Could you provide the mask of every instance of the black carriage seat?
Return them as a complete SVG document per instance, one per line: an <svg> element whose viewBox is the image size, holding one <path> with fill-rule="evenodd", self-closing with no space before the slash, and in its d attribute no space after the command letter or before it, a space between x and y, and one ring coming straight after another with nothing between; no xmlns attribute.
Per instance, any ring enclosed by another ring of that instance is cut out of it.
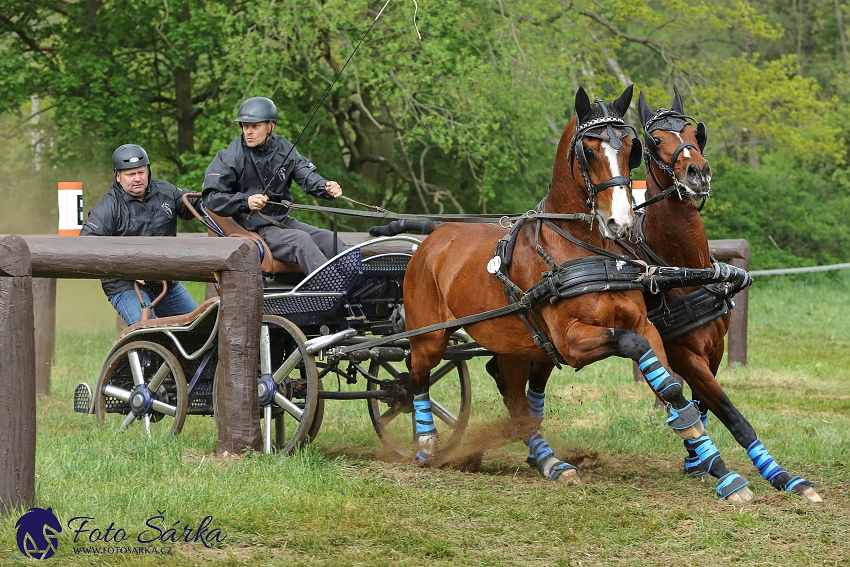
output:
<svg viewBox="0 0 850 567"><path fill-rule="evenodd" d="M188 325L203 314L208 308L221 299L217 296L208 299L191 312L186 314L152 319L138 322L122 330L116 338L114 343L119 342L126 335L134 331L142 329L153 329L186 326Z"/></svg>
<svg viewBox="0 0 850 567"><path fill-rule="evenodd" d="M266 275L293 274L304 274L303 269L296 263L285 263L274 258L267 244L257 233L249 231L240 225L230 217L224 217L216 214L204 208L202 214L188 200L194 198L201 199L202 193L187 193L182 196L183 202L198 220L207 227L208 235L217 237L222 235L213 230L204 218L204 214L211 220L229 237L240 237L247 238L260 247L261 257L261 271Z"/></svg>

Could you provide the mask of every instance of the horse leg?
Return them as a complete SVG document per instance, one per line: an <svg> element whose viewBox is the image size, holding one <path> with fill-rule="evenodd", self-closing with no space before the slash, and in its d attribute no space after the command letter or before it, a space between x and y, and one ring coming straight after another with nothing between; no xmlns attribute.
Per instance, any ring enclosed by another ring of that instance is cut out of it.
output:
<svg viewBox="0 0 850 567"><path fill-rule="evenodd" d="M668 370L666 357L660 337L655 329L648 322L643 330L653 339L654 345L645 337L632 329L617 329L590 325L576 321L567 329L563 343L557 346L568 364L575 368L581 368L593 362L612 356L629 358L635 361L654 393L662 399L667 406L669 416L666 422L679 436L685 439L697 439L705 433L696 405L683 396L682 384Z"/></svg>
<svg viewBox="0 0 850 567"><path fill-rule="evenodd" d="M539 429L544 416L545 388L554 367L553 363L529 362L498 355L490 360L486 366L487 370L495 380L514 425L514 434L521 437L530 450L526 462L537 469L541 476L550 480L565 483L578 482L578 468L555 457L554 452L541 434ZM524 390L528 383L528 392Z"/></svg>
<svg viewBox="0 0 850 567"><path fill-rule="evenodd" d="M437 460L439 440L435 426L429 392L430 382L430 371L438 365L444 354L452 331L445 330L410 338L410 351L411 387L412 388L415 425L415 432L417 439L417 446L416 459L418 463L425 464L432 463Z"/></svg>
<svg viewBox="0 0 850 567"><path fill-rule="evenodd" d="M730 432L741 446L747 450L748 455L760 473L775 489L796 493L811 502L822 502L820 495L815 491L812 483L798 476L793 477L778 465L759 439L753 427L740 412L725 393L712 372L706 359L687 349L674 347L670 352L671 360L676 361L676 369L682 370L702 412L711 411ZM685 460L685 473L700 475L708 473L717 478L719 477L714 465L720 458L716 448L710 442L702 439L693 441L685 440L684 443L689 455Z"/></svg>
<svg viewBox="0 0 850 567"><path fill-rule="evenodd" d="M566 350L561 351L570 366L579 367L607 356L614 355L635 360L652 390L667 404L669 416L666 422L681 438L704 444L711 443L700 418L700 412L696 405L684 397L681 383L667 369L666 355L662 348L654 349L652 343L661 346L660 337L654 329L644 329L649 338L645 337L633 330L603 328L576 322L567 331ZM728 470L719 455L710 466L719 477L717 492L720 497L727 499L733 494L742 490L749 483L739 475Z"/></svg>

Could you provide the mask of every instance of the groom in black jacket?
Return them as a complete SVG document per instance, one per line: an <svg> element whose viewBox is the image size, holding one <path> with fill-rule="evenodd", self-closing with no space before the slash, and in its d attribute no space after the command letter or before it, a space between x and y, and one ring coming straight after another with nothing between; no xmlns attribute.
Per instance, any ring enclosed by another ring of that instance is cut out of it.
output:
<svg viewBox="0 0 850 567"><path fill-rule="evenodd" d="M329 200L343 195L338 182L327 180L316 173L314 165L298 153L289 141L273 133L278 119L277 109L273 101L264 97L253 97L245 101L240 107L235 121L241 124L242 135L232 141L226 149L219 151L206 170L203 191L203 201L206 208L219 215L229 216L246 229L257 232L267 243L274 258L280 261L299 264L307 275L314 271L333 255L333 233L301 222L289 216L289 207L270 203L291 202L290 186L294 180L307 194ZM338 240L337 248L340 252L347 247Z"/></svg>

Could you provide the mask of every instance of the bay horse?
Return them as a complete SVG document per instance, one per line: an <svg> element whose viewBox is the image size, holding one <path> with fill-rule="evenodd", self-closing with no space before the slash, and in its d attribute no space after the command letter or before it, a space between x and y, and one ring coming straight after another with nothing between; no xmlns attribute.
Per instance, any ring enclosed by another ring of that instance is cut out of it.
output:
<svg viewBox="0 0 850 567"><path fill-rule="evenodd" d="M543 477L566 483L577 479L577 468L559 459L540 434L546 383L553 367L562 362L577 369L613 355L636 361L653 391L666 402L670 416L666 422L684 439L697 440L706 435L696 406L682 395L682 383L670 374L661 338L649 321L641 289L609 283L588 288L594 292L578 295L562 294L556 289L577 263L599 265L601 259L609 273L624 269L628 262L611 259L614 239L628 237L636 220L631 207L631 170L640 164L641 144L637 138L630 139L623 117L631 102L633 86L629 86L614 102L591 101L582 87L575 95L575 115L567 125L559 141L549 193L533 216L518 229L509 268L493 252L505 231L495 226L446 223L436 228L413 255L407 268L404 286L406 329L416 329L464 318L526 300L540 289L541 273L554 291L549 301L531 304L517 316L491 318L468 323L463 327L478 344L496 354L496 381L513 420L531 420L530 432L522 435L537 469ZM440 455L429 395L429 374L442 358L455 327L449 327L410 337L410 364L415 423L416 459L423 464L438 462ZM732 472L726 484L735 489L739 477ZM530 375L529 392L524 390Z"/></svg>
<svg viewBox="0 0 850 567"><path fill-rule="evenodd" d="M644 155L647 185L645 213L638 213L641 242L639 248L648 263L683 267L706 268L712 265L707 236L697 202L710 196L711 169L703 153L707 138L705 125L685 115L680 94L676 85L670 109L651 110L641 90L638 103L639 116L644 132ZM685 317L677 329L667 327L663 321L657 321L671 368L686 380L700 409L704 425L709 411L715 415L747 452L753 463L775 489L793 492L812 502L822 502L811 483L782 469L765 448L752 426L731 401L715 378L724 352L724 341L731 315L725 307L729 296L721 286L675 288L662 296L645 294L651 318L656 312L662 319L677 305L683 309L687 301L691 317ZM725 473L716 460L717 450L708 438L683 441L689 455L685 460L685 472L699 475L707 473L719 479ZM739 497L744 501L755 497L748 488L742 488ZM712 304L700 318L699 305ZM717 318L692 328L712 315Z"/></svg>

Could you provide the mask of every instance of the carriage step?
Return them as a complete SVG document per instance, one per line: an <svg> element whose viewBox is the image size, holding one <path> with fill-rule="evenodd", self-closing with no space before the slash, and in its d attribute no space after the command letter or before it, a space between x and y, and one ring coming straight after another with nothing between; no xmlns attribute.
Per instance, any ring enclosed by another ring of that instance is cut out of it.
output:
<svg viewBox="0 0 850 567"><path fill-rule="evenodd" d="M74 394L74 411L79 413L94 414L94 400L90 386L86 383L80 383L76 388Z"/></svg>

